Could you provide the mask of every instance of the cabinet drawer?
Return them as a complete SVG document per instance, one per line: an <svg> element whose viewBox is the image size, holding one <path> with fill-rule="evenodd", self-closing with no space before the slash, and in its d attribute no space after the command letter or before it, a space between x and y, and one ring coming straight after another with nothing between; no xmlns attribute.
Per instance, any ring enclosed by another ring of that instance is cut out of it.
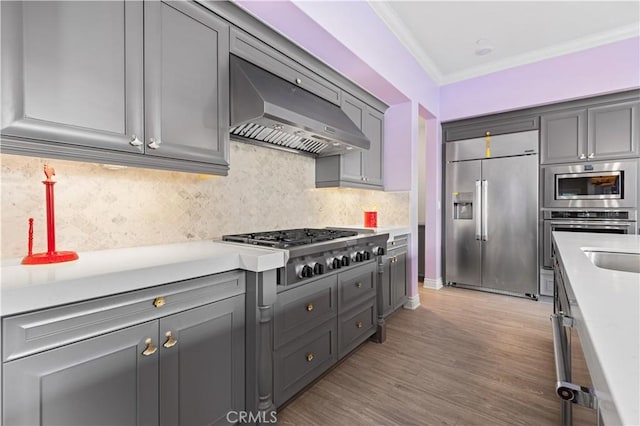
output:
<svg viewBox="0 0 640 426"><path fill-rule="evenodd" d="M336 294L337 276L333 275L278 294L275 308L274 331L275 348L298 336L307 332L319 324L335 316L337 312Z"/></svg>
<svg viewBox="0 0 640 426"><path fill-rule="evenodd" d="M374 261L352 270L339 274L338 297L338 301L339 311L341 312L364 299L375 295L376 289L376 277L377 271L376 262Z"/></svg>
<svg viewBox="0 0 640 426"><path fill-rule="evenodd" d="M338 339L339 343L338 352L339 358L343 357L368 338L375 332L376 314L375 298L371 298L364 303L355 307L348 312L341 315L339 320L338 329Z"/></svg>
<svg viewBox="0 0 640 426"><path fill-rule="evenodd" d="M275 353L274 390L274 399L276 407L281 405L325 371L337 361L337 351L336 320L331 320L321 325L310 332L279 349Z"/></svg>
<svg viewBox="0 0 640 426"><path fill-rule="evenodd" d="M5 318L2 322L3 361L7 361L119 329L240 294L245 293L245 273L238 271L201 277L131 292Z"/></svg>
<svg viewBox="0 0 640 426"><path fill-rule="evenodd" d="M290 82L299 86L308 91L333 103L339 105L341 89L311 71L293 60L264 43L239 29L231 27L230 36L230 52Z"/></svg>

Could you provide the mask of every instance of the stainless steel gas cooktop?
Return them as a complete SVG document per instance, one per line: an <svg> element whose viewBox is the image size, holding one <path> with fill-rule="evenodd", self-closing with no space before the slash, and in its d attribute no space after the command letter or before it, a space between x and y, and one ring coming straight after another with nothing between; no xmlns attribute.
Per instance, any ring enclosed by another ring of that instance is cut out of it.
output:
<svg viewBox="0 0 640 426"><path fill-rule="evenodd" d="M308 228L259 232L223 236L223 241L255 245L277 249L285 250L288 258L286 266L278 271L278 285L285 286L305 282L321 275L336 273L341 270L353 267L361 263L378 260L385 253L388 234L360 234L355 231L324 228L320 229Z"/></svg>

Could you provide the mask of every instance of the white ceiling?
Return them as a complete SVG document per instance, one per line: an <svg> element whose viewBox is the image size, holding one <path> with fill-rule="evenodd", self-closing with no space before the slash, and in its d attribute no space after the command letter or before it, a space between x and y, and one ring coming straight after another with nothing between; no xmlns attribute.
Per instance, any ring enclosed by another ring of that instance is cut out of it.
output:
<svg viewBox="0 0 640 426"><path fill-rule="evenodd" d="M433 1L369 0L370 5L413 55L437 84L445 84L556 56L581 50L640 35L640 1ZM475 52L480 45L489 45L494 48L491 53L480 57Z"/></svg>

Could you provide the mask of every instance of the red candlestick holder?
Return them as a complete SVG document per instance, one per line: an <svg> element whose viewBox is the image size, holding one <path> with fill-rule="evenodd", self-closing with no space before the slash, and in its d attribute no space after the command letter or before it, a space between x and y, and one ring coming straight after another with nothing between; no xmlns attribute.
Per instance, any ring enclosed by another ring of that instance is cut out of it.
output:
<svg viewBox="0 0 640 426"><path fill-rule="evenodd" d="M22 264L29 265L57 263L70 261L78 259L77 253L73 251L56 251L55 232L54 195L54 182L51 177L55 175L55 170L51 167L45 164L44 168L44 172L47 179L43 181L46 191L46 206L47 228L47 252L39 253L32 253L33 241L33 218L29 218L28 255L23 258Z"/></svg>

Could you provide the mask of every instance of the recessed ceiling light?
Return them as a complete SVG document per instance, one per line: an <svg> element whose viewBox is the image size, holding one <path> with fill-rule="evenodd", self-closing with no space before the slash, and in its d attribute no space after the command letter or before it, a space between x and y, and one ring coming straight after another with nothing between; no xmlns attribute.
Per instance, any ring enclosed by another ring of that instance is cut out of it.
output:
<svg viewBox="0 0 640 426"><path fill-rule="evenodd" d="M490 41L486 39L480 39L476 41L476 47L475 54L479 56L484 56L490 54L493 50L494 48Z"/></svg>

